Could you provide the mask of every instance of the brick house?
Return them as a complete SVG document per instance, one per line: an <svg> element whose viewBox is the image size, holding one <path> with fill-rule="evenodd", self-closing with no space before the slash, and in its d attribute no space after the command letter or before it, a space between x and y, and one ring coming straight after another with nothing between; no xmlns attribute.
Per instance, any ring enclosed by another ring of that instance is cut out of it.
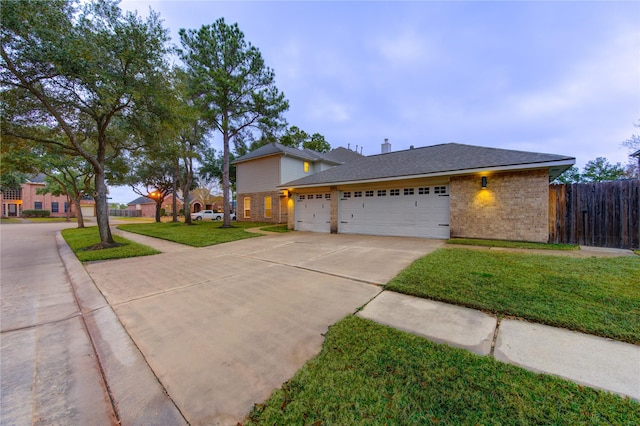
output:
<svg viewBox="0 0 640 426"><path fill-rule="evenodd" d="M549 182L575 163L575 158L561 155L517 151L451 143L391 152L389 144L385 142L382 154L356 158L342 164L282 183L278 187L285 195L288 227L295 230L321 232L438 238L462 237L547 242L548 238L548 206ZM248 170L238 174L238 187L244 187L243 179L252 174Z"/></svg>
<svg viewBox="0 0 640 426"><path fill-rule="evenodd" d="M141 196L128 203L126 210L133 211L139 211L140 217L151 217L155 218L155 201L149 197ZM191 197L189 214L205 209L212 209L216 211L222 207L221 197L207 197L207 200L204 200L199 197L192 194ZM173 194L168 194L164 199L161 206L165 211L167 215L171 215L173 210ZM179 213L184 207L184 200L179 194L176 198L176 205Z"/></svg>
<svg viewBox="0 0 640 426"><path fill-rule="evenodd" d="M24 210L48 210L50 213L50 217L66 217L68 212L70 216L77 216L75 205L71 201L71 204L65 195L55 196L51 194L37 194L38 189L45 188L45 175L40 174L35 176L30 177L21 185L20 189L12 190L5 190L0 193L0 202L2 205L2 217L21 217ZM84 217L95 217L95 202L92 198L88 197L80 202L82 212Z"/></svg>
<svg viewBox="0 0 640 426"><path fill-rule="evenodd" d="M326 153L321 153L308 149L298 149L285 146L278 143L270 143L236 159L233 163L236 167L237 211L237 221L252 221L278 223L287 223L290 199L286 190L278 187L284 183L320 172L346 163L362 156L353 151L340 147Z"/></svg>

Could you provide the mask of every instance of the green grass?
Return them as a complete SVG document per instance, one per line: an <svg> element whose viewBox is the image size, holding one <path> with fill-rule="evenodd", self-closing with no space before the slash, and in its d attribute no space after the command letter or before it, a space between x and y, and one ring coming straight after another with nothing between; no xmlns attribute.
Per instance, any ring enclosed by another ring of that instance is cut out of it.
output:
<svg viewBox="0 0 640 426"><path fill-rule="evenodd" d="M47 218L25 218L27 221L35 223L46 223L63 222L67 222L67 218L65 217L49 217ZM73 217L69 219L69 222L77 222L77 218Z"/></svg>
<svg viewBox="0 0 640 426"><path fill-rule="evenodd" d="M279 224L281 225L276 225L268 226L260 228L260 230L262 230L270 232L284 233L289 232L288 228L286 224Z"/></svg>
<svg viewBox="0 0 640 426"><path fill-rule="evenodd" d="M231 228L222 228L222 223L218 221L194 221L192 226L179 222L132 224L119 225L118 228L127 231L171 241L195 247L202 247L234 241L247 238L257 237L262 235L245 232L245 229L255 227L265 226L265 223L247 222L233 222Z"/></svg>
<svg viewBox="0 0 640 426"><path fill-rule="evenodd" d="M461 305L501 315L510 315L542 323L638 344L640 339L640 259L634 256L610 258L574 258L450 248L438 250L416 261L388 283L387 289L417 296Z"/></svg>
<svg viewBox="0 0 640 426"><path fill-rule="evenodd" d="M98 229L95 225L91 227L66 229L61 232L67 243L80 261L84 262L115 259L142 256L151 255L160 253L159 251L147 246L133 242L115 235L114 240L121 245L114 248L95 250L88 250L86 249L100 242Z"/></svg>
<svg viewBox="0 0 640 426"><path fill-rule="evenodd" d="M447 241L448 244L463 245L469 245L491 247L516 248L525 249L535 249L558 250L575 250L579 249L579 246L574 244L564 244L542 243L516 241L496 240L474 239L454 238Z"/></svg>
<svg viewBox="0 0 640 426"><path fill-rule="evenodd" d="M22 222L18 219L14 218L0 218L0 224L13 223L20 223Z"/></svg>
<svg viewBox="0 0 640 426"><path fill-rule="evenodd" d="M356 317L350 316L331 327L320 354L310 361L264 403L255 405L246 424L263 425L285 424L306 425L393 425L448 424L476 425L481 424L589 424L640 424L640 403L605 392L594 390L551 376L533 373L512 365L501 363L490 357L478 356L464 350L436 344L415 336Z"/></svg>

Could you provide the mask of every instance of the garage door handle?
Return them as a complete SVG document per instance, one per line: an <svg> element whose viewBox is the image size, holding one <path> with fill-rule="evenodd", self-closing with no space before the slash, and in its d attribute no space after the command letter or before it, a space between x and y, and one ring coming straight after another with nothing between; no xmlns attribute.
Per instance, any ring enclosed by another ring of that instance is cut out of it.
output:
<svg viewBox="0 0 640 426"><path fill-rule="evenodd" d="M350 222L345 221L341 221L340 223L341 223L345 224Z"/></svg>
<svg viewBox="0 0 640 426"><path fill-rule="evenodd" d="M451 225L447 224L438 224L438 226L446 226L447 227Z"/></svg>
<svg viewBox="0 0 640 426"><path fill-rule="evenodd" d="M449 194L439 194L440 197L449 197Z"/></svg>

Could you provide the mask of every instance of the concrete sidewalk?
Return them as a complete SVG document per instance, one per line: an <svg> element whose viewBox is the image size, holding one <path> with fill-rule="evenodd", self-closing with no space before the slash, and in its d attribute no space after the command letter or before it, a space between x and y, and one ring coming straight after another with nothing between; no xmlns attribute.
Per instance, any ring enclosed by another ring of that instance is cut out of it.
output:
<svg viewBox="0 0 640 426"><path fill-rule="evenodd" d="M497 318L479 311L388 291L383 291L357 315L376 322L419 335L436 342L466 349L481 355L491 355L500 361L520 366L528 370L556 375L580 384L608 391L640 400L640 346L539 324L516 320L504 319L498 324Z"/></svg>

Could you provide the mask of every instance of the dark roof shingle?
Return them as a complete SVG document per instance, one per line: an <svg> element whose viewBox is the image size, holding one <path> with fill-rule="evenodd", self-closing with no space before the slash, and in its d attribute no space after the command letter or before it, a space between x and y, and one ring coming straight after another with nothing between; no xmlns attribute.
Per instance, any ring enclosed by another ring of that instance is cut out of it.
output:
<svg viewBox="0 0 640 426"><path fill-rule="evenodd" d="M484 147L454 143L443 144L381 154L354 159L348 163L287 183L281 186L310 186L345 182L407 177L434 174L456 173L461 171L507 167L520 165L530 167L536 164L559 162L568 162L567 168L575 162L575 158L567 156Z"/></svg>

